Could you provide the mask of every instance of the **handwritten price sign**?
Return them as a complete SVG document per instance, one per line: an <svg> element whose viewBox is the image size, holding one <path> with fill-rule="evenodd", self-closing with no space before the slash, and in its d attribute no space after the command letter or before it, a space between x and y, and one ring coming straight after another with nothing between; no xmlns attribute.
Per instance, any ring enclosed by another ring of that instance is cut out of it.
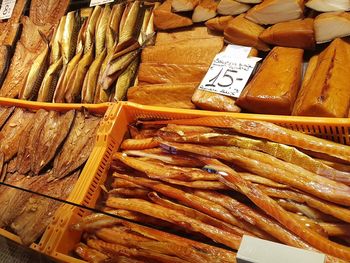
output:
<svg viewBox="0 0 350 263"><path fill-rule="evenodd" d="M207 73L201 83L199 89L217 93L233 97L238 98L243 90L249 79L257 63L261 59L257 58L246 58L242 57L238 58L227 56L227 54L218 54L213 61Z"/></svg>
<svg viewBox="0 0 350 263"><path fill-rule="evenodd" d="M1 5L0 12L0 19L7 19L11 18L15 4L16 4L16 0L3 0Z"/></svg>

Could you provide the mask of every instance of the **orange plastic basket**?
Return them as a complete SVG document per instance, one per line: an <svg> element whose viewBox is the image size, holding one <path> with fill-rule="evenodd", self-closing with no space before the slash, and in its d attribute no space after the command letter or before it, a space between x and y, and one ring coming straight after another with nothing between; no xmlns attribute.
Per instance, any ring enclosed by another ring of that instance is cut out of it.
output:
<svg viewBox="0 0 350 263"><path fill-rule="evenodd" d="M106 117L102 128L104 135L99 137L98 145L99 155L95 160L94 166L90 171L90 178L87 180L82 192L78 194L73 202L78 203L87 207L94 208L99 197L101 190L99 186L103 184L106 180L113 153L117 151L128 129L128 125L138 119L185 119L209 116L216 116L218 125L223 117L231 117L236 118L267 121L295 130L325 138L345 144L350 144L349 139L350 119L311 118L309 117L296 117L265 115L225 113L193 110L181 110L158 107L147 106L143 106L133 103L125 102L120 105L114 105L109 111ZM65 205L60 211L59 217L56 223L51 225L54 230L50 240L43 252L62 262L85 262L74 257L72 253L75 245L80 241L81 233L73 230L69 227L90 212L89 211L78 207L73 207L69 205Z"/></svg>
<svg viewBox="0 0 350 263"><path fill-rule="evenodd" d="M109 112L112 108L118 108L119 104L114 105L110 103L98 104L69 104L57 103L59 104L48 103L34 102L14 99L2 98L0 96L0 106L7 106L11 107L13 106L35 111L40 109L53 110L63 112L73 109L80 110L83 108L87 109L89 112L97 114L104 114L104 119L102 119L100 128L97 132L97 136L96 143L100 137L104 138L105 136L103 129L101 129L104 125L104 121L107 120L106 116L110 115ZM81 193L82 191L81 186L86 186L85 178L89 176L90 167L94 166L96 158L101 155L97 148L97 142L87 162L84 167L76 184L67 200L73 200L77 193ZM52 233L50 225L48 226L38 245L34 243L30 247L36 250L40 250L40 248L45 246L49 239ZM0 229L0 235L1 235L18 243L21 243L20 238L16 235L4 229ZM57 217L55 215L53 218L53 222L56 222Z"/></svg>

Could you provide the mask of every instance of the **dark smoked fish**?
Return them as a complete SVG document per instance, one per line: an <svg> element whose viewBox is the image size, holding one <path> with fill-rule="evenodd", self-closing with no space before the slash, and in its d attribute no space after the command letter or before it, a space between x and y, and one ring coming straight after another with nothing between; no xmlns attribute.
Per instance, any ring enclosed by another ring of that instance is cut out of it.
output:
<svg viewBox="0 0 350 263"><path fill-rule="evenodd" d="M62 203L51 199L36 195L34 195L28 199L25 205L11 225L11 227L19 236L24 245L29 245L42 235L48 225L50 224L52 217L61 204ZM50 183L41 193L57 198L65 200L72 190L79 176L79 171L70 176Z"/></svg>
<svg viewBox="0 0 350 263"><path fill-rule="evenodd" d="M61 114L55 111L50 111L47 119L43 127L38 135L34 140L37 140L37 146L35 150L35 154L32 155L31 169L34 174L39 174L42 169L53 159L58 149L62 144L64 140L67 136L74 120L75 114L75 110L71 110L63 114Z"/></svg>
<svg viewBox="0 0 350 263"><path fill-rule="evenodd" d="M0 45L0 88L5 78L10 64L11 52L11 47L6 45Z"/></svg>
<svg viewBox="0 0 350 263"><path fill-rule="evenodd" d="M66 140L62 148L54 160L53 173L53 178L62 178L68 175L72 172L79 168L89 157L94 145L95 139L95 135L101 118L90 115L88 116L84 116L84 113L78 112L75 119L74 123L69 135Z"/></svg>
<svg viewBox="0 0 350 263"><path fill-rule="evenodd" d="M11 108L5 107L1 107L0 110L0 129L1 129L13 112L15 108L16 107L9 107Z"/></svg>
<svg viewBox="0 0 350 263"><path fill-rule="evenodd" d="M34 113L24 110L18 107L14 112L10 119L6 123L0 133L0 151L4 152L5 158L5 162L6 162L16 155L19 147L20 138L22 134L25 130L27 126L33 119Z"/></svg>
<svg viewBox="0 0 350 263"><path fill-rule="evenodd" d="M42 129L49 114L47 110L39 109L35 114L34 119L35 121L30 125L28 125L26 131L22 135L20 139L19 147L17 155L17 171L21 174L26 174L30 171L31 167L31 161L36 151L38 145L38 141L37 139L38 135Z"/></svg>

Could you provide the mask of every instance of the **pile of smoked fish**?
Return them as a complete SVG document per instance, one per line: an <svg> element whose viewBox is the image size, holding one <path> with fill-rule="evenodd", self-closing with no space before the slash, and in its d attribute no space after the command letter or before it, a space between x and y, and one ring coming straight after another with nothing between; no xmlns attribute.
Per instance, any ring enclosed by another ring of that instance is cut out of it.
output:
<svg viewBox="0 0 350 263"><path fill-rule="evenodd" d="M42 44L42 48L37 49L30 64L25 64L25 72L19 76L11 74L11 69L0 90L0 96L45 102L96 103L122 100L125 96L126 90L134 84L135 76L138 67L139 55L142 47L151 42L154 34L152 11L154 4L144 4L139 1L125 2L119 4L99 6L72 11L61 17L57 24L52 28L50 35L46 35L28 21L23 21L24 30L20 41L26 36L28 31L34 31ZM22 60L26 59L27 55L23 54Z"/></svg>
<svg viewBox="0 0 350 263"><path fill-rule="evenodd" d="M51 218L60 205L60 202L35 194L37 193L64 200L68 197L78 178L82 167L89 157L94 145L95 137L100 121L100 116L96 116L84 111L71 110L66 112L48 111L41 109L34 112L22 108L8 107L0 107L0 169L1 173L0 180L0 208L1 212L0 219L0 227L17 234L25 245L30 245L40 237L50 222ZM31 192L24 191L19 189L31 190Z"/></svg>
<svg viewBox="0 0 350 263"><path fill-rule="evenodd" d="M114 153L110 169L111 180L106 185L101 210L115 217L104 214L90 214L72 227L83 232L81 243L76 246L75 252L83 259L92 262L106 262L128 256L134 262L235 262L235 254L238 249L243 235L256 237L303 249L326 253L326 262L350 262L350 238L350 146L340 144L278 126L268 122L229 118L203 117L195 119L162 121L139 121L129 127L130 137L121 144L121 152ZM204 246L197 243L209 244Z"/></svg>

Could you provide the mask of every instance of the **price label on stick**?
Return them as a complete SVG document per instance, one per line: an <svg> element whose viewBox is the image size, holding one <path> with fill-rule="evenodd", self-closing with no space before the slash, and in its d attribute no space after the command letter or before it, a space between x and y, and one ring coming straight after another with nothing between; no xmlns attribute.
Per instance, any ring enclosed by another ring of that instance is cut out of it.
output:
<svg viewBox="0 0 350 263"><path fill-rule="evenodd" d="M114 0L91 0L90 3L90 7L91 7L104 4L114 2Z"/></svg>
<svg viewBox="0 0 350 263"><path fill-rule="evenodd" d="M1 5L0 12L0 19L7 19L11 18L13 11L14 8L16 3L16 0L3 0Z"/></svg>
<svg viewBox="0 0 350 263"><path fill-rule="evenodd" d="M256 65L260 58L250 57L252 58L236 57L231 57L221 53L216 56L213 61L207 73L201 83L199 89L221 94L224 95L233 97L238 98L243 90L249 79Z"/></svg>

